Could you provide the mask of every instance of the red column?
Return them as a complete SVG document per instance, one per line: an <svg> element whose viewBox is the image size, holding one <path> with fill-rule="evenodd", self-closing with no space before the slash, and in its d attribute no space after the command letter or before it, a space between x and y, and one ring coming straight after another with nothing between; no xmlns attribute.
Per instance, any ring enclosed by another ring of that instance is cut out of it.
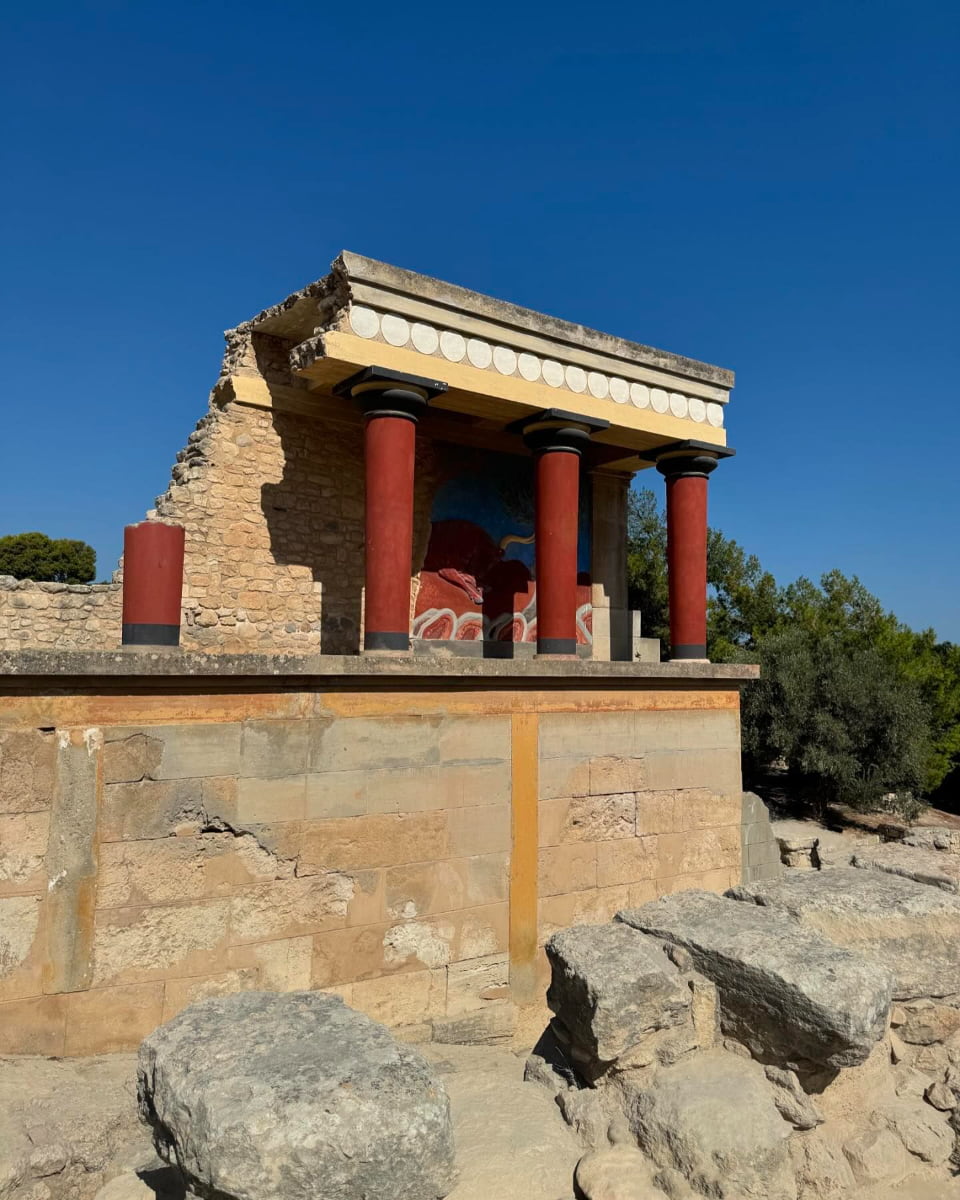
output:
<svg viewBox="0 0 960 1200"><path fill-rule="evenodd" d="M184 550L184 531L182 527L158 522L144 522L125 527L124 541L122 624L122 644L130 645L178 646L180 635Z"/></svg>
<svg viewBox="0 0 960 1200"><path fill-rule="evenodd" d="M535 547L536 569L537 637L538 654L566 656L576 655L577 564L578 542L580 453L578 449L551 448L538 451L535 463Z"/></svg>
<svg viewBox="0 0 960 1200"><path fill-rule="evenodd" d="M704 454L679 455L658 460L657 468L666 478L667 547L671 648L672 659L706 659L707 623L707 477L716 465L716 457Z"/></svg>
<svg viewBox="0 0 960 1200"><path fill-rule="evenodd" d="M447 390L444 382L370 366L338 384L333 393L359 401L365 415L365 562L364 651L409 651L416 423L431 398Z"/></svg>
<svg viewBox="0 0 960 1200"><path fill-rule="evenodd" d="M365 571L364 650L409 650L415 442L415 417L370 411L367 417L365 431Z"/></svg>
<svg viewBox="0 0 960 1200"><path fill-rule="evenodd" d="M576 632L580 462L581 452L589 443L591 432L607 428L609 423L551 408L514 424L511 428L520 431L535 457L535 537L537 636L537 655L571 657L577 654Z"/></svg>

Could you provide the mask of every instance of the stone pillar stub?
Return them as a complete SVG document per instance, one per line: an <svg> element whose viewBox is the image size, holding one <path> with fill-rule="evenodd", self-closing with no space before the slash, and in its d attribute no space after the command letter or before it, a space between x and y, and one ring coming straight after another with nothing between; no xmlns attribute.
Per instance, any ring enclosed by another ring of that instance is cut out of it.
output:
<svg viewBox="0 0 960 1200"><path fill-rule="evenodd" d="M46 854L48 893L44 906L44 919L47 932L47 951L42 988L47 994L78 991L89 988L93 972L94 917L98 863L97 842L97 822L103 775L102 760L103 734L99 728L57 730L58 741L49 840Z"/></svg>

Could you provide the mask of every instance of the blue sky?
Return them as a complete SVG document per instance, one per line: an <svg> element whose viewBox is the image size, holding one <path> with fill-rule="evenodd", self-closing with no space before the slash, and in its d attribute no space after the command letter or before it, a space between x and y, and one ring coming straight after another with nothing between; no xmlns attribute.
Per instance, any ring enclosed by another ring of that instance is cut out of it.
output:
<svg viewBox="0 0 960 1200"><path fill-rule="evenodd" d="M251 3L53 3L7 8L3 39L2 339L5 434L0 443L0 533L34 529L93 542L104 578L116 563L125 523L139 519L166 485L170 464L203 410L222 355L221 332L321 274L344 246L598 328L735 369L739 378L727 422L738 456L712 476L711 521L751 550L783 581L837 567L860 578L905 620L960 642L960 570L956 454L949 431L958 403L960 232L960 6L953 2L599 4L449 5Z"/></svg>

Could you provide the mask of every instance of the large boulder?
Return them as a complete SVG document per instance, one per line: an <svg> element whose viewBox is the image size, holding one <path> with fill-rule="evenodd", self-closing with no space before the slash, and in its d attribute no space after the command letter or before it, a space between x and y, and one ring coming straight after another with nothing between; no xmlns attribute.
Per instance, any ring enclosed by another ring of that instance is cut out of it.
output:
<svg viewBox="0 0 960 1200"><path fill-rule="evenodd" d="M621 1056L649 1032L678 1025L690 1017L691 994L675 965L668 958L660 944L627 925L613 923L602 925L576 926L554 934L545 946L552 974L546 1001L578 1046L596 1060L607 1063Z"/></svg>
<svg viewBox="0 0 960 1200"><path fill-rule="evenodd" d="M717 985L723 1030L743 1042L757 1058L777 1064L806 1063L834 1070L863 1063L884 1031L895 980L887 968L835 945L814 930L779 910L734 902L706 892L687 891L617 914L618 921L687 949L697 970Z"/></svg>
<svg viewBox="0 0 960 1200"><path fill-rule="evenodd" d="M954 893L960 892L960 856L933 849L899 843L887 843L876 847L859 850L854 854L852 862L855 867L898 875L926 885Z"/></svg>
<svg viewBox="0 0 960 1200"><path fill-rule="evenodd" d="M339 998L316 992L287 993L246 992L199 1002L150 1035L139 1051L139 1090L141 1115L153 1128L158 1154L181 1170L189 1187L202 1195L241 1200L435 1200L449 1193L455 1180L453 1140L448 1098L443 1087L419 1053L396 1042L384 1027L345 1006Z"/></svg>
<svg viewBox="0 0 960 1200"><path fill-rule="evenodd" d="M761 1067L752 1061L716 1049L687 1057L668 1069L658 1072L654 1085L631 1094L626 1081L626 1117L642 1149L662 1168L675 1168L683 1174L695 1191L711 1197L765 1200L796 1200L797 1189L786 1140L793 1129L779 1116Z"/></svg>
<svg viewBox="0 0 960 1200"><path fill-rule="evenodd" d="M896 978L894 998L905 1000L921 997L941 997L960 992L960 897L896 875L839 866L829 871L789 872L780 879L742 885L726 893L729 897L782 911L818 931L838 945L870 957L890 970Z"/></svg>

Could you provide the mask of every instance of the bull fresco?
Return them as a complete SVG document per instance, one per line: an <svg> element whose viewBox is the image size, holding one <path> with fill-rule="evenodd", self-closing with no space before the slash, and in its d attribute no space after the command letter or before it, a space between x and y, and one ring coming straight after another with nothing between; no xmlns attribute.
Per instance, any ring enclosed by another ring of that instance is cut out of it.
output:
<svg viewBox="0 0 960 1200"><path fill-rule="evenodd" d="M459 642L536 643L536 624L533 459L491 452L462 452L451 449L448 478L440 485L433 501L429 541L421 573L412 631L415 638ZM588 476L582 476L579 514L577 643L588 646L592 640L592 612L590 598L590 538Z"/></svg>

